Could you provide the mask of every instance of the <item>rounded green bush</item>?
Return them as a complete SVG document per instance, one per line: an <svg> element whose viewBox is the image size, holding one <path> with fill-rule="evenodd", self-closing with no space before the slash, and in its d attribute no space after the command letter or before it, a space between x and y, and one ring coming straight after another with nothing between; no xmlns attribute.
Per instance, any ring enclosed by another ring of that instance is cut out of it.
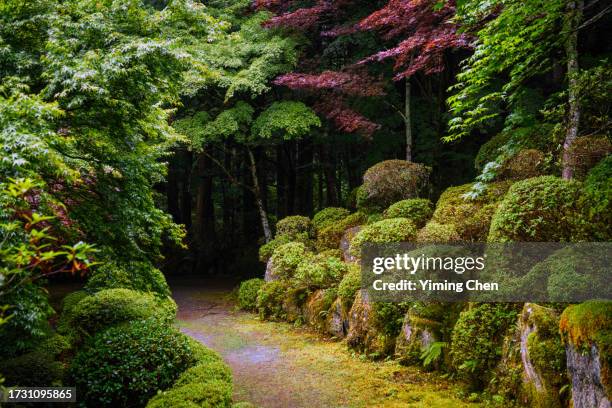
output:
<svg viewBox="0 0 612 408"><path fill-rule="evenodd" d="M348 270L339 284L337 293L343 304L349 308L352 304L358 291L361 287L361 269L360 265L356 264L348 264L347 266Z"/></svg>
<svg viewBox="0 0 612 408"><path fill-rule="evenodd" d="M221 360L216 360L214 361L209 361L200 363L190 368L183 372L175 383L174 387L180 386L195 382L203 383L209 381L222 381L232 384L232 374L228 365Z"/></svg>
<svg viewBox="0 0 612 408"><path fill-rule="evenodd" d="M299 264L296 270L292 284L306 287L310 289L327 288L339 283L343 276L347 270L347 265L336 257L331 257L319 254L312 259L306 259Z"/></svg>
<svg viewBox="0 0 612 408"><path fill-rule="evenodd" d="M69 382L77 387L81 404L88 406L108 407L127 406L143 406L158 390L170 387L184 370L192 366L196 361L187 338L175 329L156 319L149 319L130 322L120 326L112 327L94 336L72 360L69 372Z"/></svg>
<svg viewBox="0 0 612 408"><path fill-rule="evenodd" d="M350 251L354 256L360 257L362 247L366 242L373 243L386 243L412 241L415 239L417 230L412 222L405 218L393 218L386 219L364 227L357 233L351 242Z"/></svg>
<svg viewBox="0 0 612 408"><path fill-rule="evenodd" d="M591 236L594 240L601 241L612 241L612 154L604 159L589 172L584 183L585 199L591 227Z"/></svg>
<svg viewBox="0 0 612 408"><path fill-rule="evenodd" d="M274 269L274 274L281 279L288 279L292 277L298 265L309 255L311 255L304 244L296 242L290 242L279 247L275 250L271 258Z"/></svg>
<svg viewBox="0 0 612 408"><path fill-rule="evenodd" d="M221 356L215 351L205 346L198 341L190 337L186 337L193 356L197 364L208 362L222 361Z"/></svg>
<svg viewBox="0 0 612 408"><path fill-rule="evenodd" d="M492 217L511 184L510 182L498 182L488 184L486 191L481 195L474 199L466 198L465 194L471 191L473 187L473 183L448 188L443 192L438 201L432 219L435 223L447 225L453 225L461 240L476 242L485 242L487 238Z"/></svg>
<svg viewBox="0 0 612 408"><path fill-rule="evenodd" d="M4 385L7 386L59 386L63 377L64 371L62 363L53 360L53 355L45 352L37 350L17 357L0 361L0 377L4 377Z"/></svg>
<svg viewBox="0 0 612 408"><path fill-rule="evenodd" d="M400 201L393 204L385 210L384 215L385 218L405 218L410 220L418 228L422 228L431 217L433 213L433 205L429 199L410 199Z"/></svg>
<svg viewBox="0 0 612 408"><path fill-rule="evenodd" d="M70 324L71 326L91 334L105 327L133 320L145 319L151 317L155 317L167 323L173 322L176 314L176 305L171 298L161 299L149 293L143 293L128 289L105 289L84 298L73 308Z"/></svg>
<svg viewBox="0 0 612 408"><path fill-rule="evenodd" d="M357 202L358 208L362 208L367 212L374 212L383 210L393 203L401 200L415 198L427 188L430 169L422 164L414 163L402 160L388 160L379 163L369 168L365 173L363 179L363 183L357 194Z"/></svg>
<svg viewBox="0 0 612 408"><path fill-rule="evenodd" d="M265 283L263 279L259 278L254 278L241 282L238 292L238 304L241 309L246 310L255 310L256 308L257 298L258 292L262 285Z"/></svg>
<svg viewBox="0 0 612 408"><path fill-rule="evenodd" d="M582 191L580 182L562 179L552 176L543 176L516 182L510 189L496 211L492 221L488 239L489 242L512 242L516 241L535 242L565 242L583 239L586 220L585 211L581 203Z"/></svg>
<svg viewBox="0 0 612 408"><path fill-rule="evenodd" d="M307 234L308 238L313 236L313 226L311 221L308 217L296 215L286 217L278 221L276 225L276 236L287 235L293 239L300 234Z"/></svg>
<svg viewBox="0 0 612 408"><path fill-rule="evenodd" d="M440 224L431 220L421 229L417 232L416 243L446 243L459 241L460 237L453 224Z"/></svg>
<svg viewBox="0 0 612 408"><path fill-rule="evenodd" d="M232 401L232 385L224 381L216 380L201 382L203 383L195 382L189 383L185 385L174 387L167 391L161 393L152 398L146 406L148 408L176 408L227 408L231 407Z"/></svg>
<svg viewBox="0 0 612 408"><path fill-rule="evenodd" d="M312 222L316 231L319 231L347 217L350 213L348 209L337 207L328 207L316 213L313 218Z"/></svg>
<svg viewBox="0 0 612 408"><path fill-rule="evenodd" d="M86 289L93 291L97 291L105 289L124 288L145 292L154 292L162 296L170 296L171 294L163 273L148 262L133 261L129 263L120 263L113 261L109 261L97 268L90 274L86 287Z"/></svg>
<svg viewBox="0 0 612 408"><path fill-rule="evenodd" d="M289 285L285 282L276 280L274 281L267 282L260 288L257 299L257 307L260 317L264 319L269 318L274 318L278 319L283 317L284 313L282 307L283 302L285 295L289 288Z"/></svg>
<svg viewBox="0 0 612 408"><path fill-rule="evenodd" d="M76 305L83 299L89 295L87 292L81 290L70 293L63 298L62 303L61 313L58 322L57 327L57 331L62 334L68 334L72 335L75 333L72 333L73 329L70 324L74 317L74 313Z"/></svg>

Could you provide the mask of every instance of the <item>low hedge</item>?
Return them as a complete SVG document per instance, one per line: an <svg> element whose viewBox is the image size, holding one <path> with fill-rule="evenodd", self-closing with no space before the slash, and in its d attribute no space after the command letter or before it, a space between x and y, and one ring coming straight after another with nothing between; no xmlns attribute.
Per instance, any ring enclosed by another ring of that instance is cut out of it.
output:
<svg viewBox="0 0 612 408"><path fill-rule="evenodd" d="M257 303L257 298L258 292L261 287L265 282L262 278L254 278L241 282L238 291L238 304L240 308L244 310L248 310L252 311L256 309Z"/></svg>

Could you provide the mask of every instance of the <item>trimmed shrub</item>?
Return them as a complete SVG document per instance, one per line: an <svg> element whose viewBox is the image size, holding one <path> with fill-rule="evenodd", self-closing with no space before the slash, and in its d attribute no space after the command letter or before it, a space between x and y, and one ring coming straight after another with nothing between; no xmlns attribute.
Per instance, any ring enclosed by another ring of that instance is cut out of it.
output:
<svg viewBox="0 0 612 408"><path fill-rule="evenodd" d="M567 242L583 238L586 220L585 212L581 204L582 191L580 182L564 180L553 176L542 176L518 182L512 186L498 208L492 221L488 241L493 242L511 242L515 241L536 242Z"/></svg>
<svg viewBox="0 0 612 408"><path fill-rule="evenodd" d="M459 241L460 237L453 224L440 224L431 220L421 229L417 232L416 243L446 243Z"/></svg>
<svg viewBox="0 0 612 408"><path fill-rule="evenodd" d="M258 293L257 302L257 309L260 317L264 319L269 318L278 319L282 318L284 314L282 307L285 294L290 286L285 282L276 280L268 282L262 285Z"/></svg>
<svg viewBox="0 0 612 408"><path fill-rule="evenodd" d="M307 256L312 254L307 249L304 244L296 242L290 242L279 247L275 250L272 256L272 263L274 266L274 275L281 279L288 279L292 277L299 263L303 261Z"/></svg>
<svg viewBox="0 0 612 408"><path fill-rule="evenodd" d="M319 231L347 217L350 213L348 209L337 207L328 207L316 213L313 218L312 222L316 231Z"/></svg>
<svg viewBox="0 0 612 408"><path fill-rule="evenodd" d="M496 179L501 180L520 180L544 175L545 159L545 154L536 149L522 149L503 163L498 171Z"/></svg>
<svg viewBox="0 0 612 408"><path fill-rule="evenodd" d="M215 351L205 346L198 341L190 337L185 336L191 350L193 356L197 364L208 362L222 361L221 356Z"/></svg>
<svg viewBox="0 0 612 408"><path fill-rule="evenodd" d="M473 184L466 184L461 186L451 187L443 192L438 201L432 219L435 223L453 225L462 240L476 242L484 242L487 237L492 217L495 212L500 201L511 185L508 181L488 184L486 191L475 199L467 198L464 195L472 190Z"/></svg>
<svg viewBox="0 0 612 408"><path fill-rule="evenodd" d="M105 289L124 288L145 292L154 292L162 296L170 296L170 290L162 272L147 262L142 262L134 261L127 263L119 263L114 261L110 261L105 263L96 269L90 274L86 287L87 290L97 291Z"/></svg>
<svg viewBox="0 0 612 408"><path fill-rule="evenodd" d="M422 228L431 217L433 213L433 205L429 199L411 199L409 200L403 200L393 204L384 211L384 218L404 218L408 219L418 228Z"/></svg>
<svg viewBox="0 0 612 408"><path fill-rule="evenodd" d="M54 334L48 338L44 340L36 347L35 351L43 353L48 356L57 357L63 354L71 349L72 345L69 338L60 334Z"/></svg>
<svg viewBox="0 0 612 408"><path fill-rule="evenodd" d="M257 298L258 292L261 287L264 283L264 280L260 278L254 278L241 282L238 292L238 304L241 309L246 310L255 310L256 308Z"/></svg>
<svg viewBox="0 0 612 408"><path fill-rule="evenodd" d="M80 390L79 399L83 405L105 407L128 406L143 406L158 390L170 387L184 370L192 366L196 361L187 338L175 329L156 319L133 321L121 326L112 327L95 335L75 357L72 361L70 369L70 382Z"/></svg>
<svg viewBox="0 0 612 408"><path fill-rule="evenodd" d="M197 382L201 383L211 381L221 381L232 384L232 374L229 366L220 359L200 363L190 368L183 372L175 383L174 387L185 385L193 382Z"/></svg>
<svg viewBox="0 0 612 408"><path fill-rule="evenodd" d="M367 221L367 217L364 213L356 212L335 223L320 230L317 234L317 239L316 246L319 251L322 251L326 249L338 249L343 235L347 229L363 224Z"/></svg>
<svg viewBox="0 0 612 408"><path fill-rule="evenodd" d="M300 285L310 289L327 288L339 283L343 276L347 270L347 265L337 257L331 257L323 255L317 255L312 259L306 259L298 265L294 278L294 284Z"/></svg>
<svg viewBox="0 0 612 408"><path fill-rule="evenodd" d="M347 266L348 270L339 284L337 293L343 304L348 309L351 307L357 293L357 292L361 287L361 269L360 265L356 264L348 264Z"/></svg>
<svg viewBox="0 0 612 408"><path fill-rule="evenodd" d="M287 235L293 239L301 234L307 234L308 238L313 236L313 226L310 219L304 216L295 215L286 217L278 221L276 225L276 236Z"/></svg>
<svg viewBox="0 0 612 408"><path fill-rule="evenodd" d="M363 179L363 184L357 194L357 204L358 208L362 208L368 212L374 212L383 210L393 203L401 200L415 198L419 196L428 186L428 180L431 169L421 164L400 160L388 160L379 163L369 168L365 173Z"/></svg>
<svg viewBox="0 0 612 408"><path fill-rule="evenodd" d="M220 408L231 407L232 403L232 385L224 381L216 380L212 380L201 383L197 382L189 383L169 390L161 393L152 398L146 406L148 408L214 408Z"/></svg>
<svg viewBox="0 0 612 408"><path fill-rule="evenodd" d="M588 214L591 225L591 237L596 240L601 241L612 241L612 155L604 159L590 171L584 183L585 201L588 208Z"/></svg>
<svg viewBox="0 0 612 408"><path fill-rule="evenodd" d="M72 331L73 329L70 324L74 317L74 313L76 305L83 299L88 296L87 292L81 290L70 293L63 298L62 303L62 307L61 314L58 321L57 327L57 331L62 334L66 334L73 335Z"/></svg>
<svg viewBox="0 0 612 408"><path fill-rule="evenodd" d="M152 294L139 292L128 289L106 289L84 298L74 307L70 325L87 333L91 334L103 328L133 320L139 320L154 317L168 324L174 320L176 313L176 305L171 298L159 299Z"/></svg>
<svg viewBox="0 0 612 408"><path fill-rule="evenodd" d="M285 244L292 242L299 242L303 244L308 247L312 247L312 243L307 233L299 233L293 236L285 235L277 235L274 239L269 242L262 245L259 249L259 257L260 261L266 263L272 256L275 250L279 247Z"/></svg>
<svg viewBox="0 0 612 408"><path fill-rule="evenodd" d="M403 218L394 218L390 219L386 219L364 227L357 233L351 242L350 251L355 257L360 257L362 247L366 242L373 243L385 243L411 241L415 239L417 230L414 225L410 220Z"/></svg>
<svg viewBox="0 0 612 408"><path fill-rule="evenodd" d="M62 363L53 360L53 355L40 350L28 353L21 356L10 359L3 360L0 364L0 376L4 376L4 386L59 386L63 378L64 370Z"/></svg>
<svg viewBox="0 0 612 408"><path fill-rule="evenodd" d="M604 158L612 153L612 145L606 136L584 136L576 139L572 144L569 150L569 164L573 171L573 177L582 180L592 168Z"/></svg>

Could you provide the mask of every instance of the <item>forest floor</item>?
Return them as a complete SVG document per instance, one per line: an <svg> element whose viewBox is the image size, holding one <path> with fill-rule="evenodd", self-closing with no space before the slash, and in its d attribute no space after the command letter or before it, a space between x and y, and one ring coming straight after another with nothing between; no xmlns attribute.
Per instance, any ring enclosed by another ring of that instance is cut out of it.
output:
<svg viewBox="0 0 612 408"><path fill-rule="evenodd" d="M344 343L325 338L307 328L301 328L285 323L259 321L256 315L237 310L231 298L231 287L223 286L217 281L182 279L171 281L173 295L178 305L178 325L183 332L220 353L232 369L234 378L234 401L248 401L263 408L288 407L425 407L429 408L446 407L478 407L478 404L462 401L457 397L458 387L434 373L426 373L412 367L403 367L394 361L372 362L348 351Z"/></svg>

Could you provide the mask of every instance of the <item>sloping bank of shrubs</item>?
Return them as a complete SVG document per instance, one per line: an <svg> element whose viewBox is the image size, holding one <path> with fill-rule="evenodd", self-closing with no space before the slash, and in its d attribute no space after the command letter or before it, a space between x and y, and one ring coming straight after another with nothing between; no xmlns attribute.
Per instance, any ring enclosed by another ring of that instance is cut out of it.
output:
<svg viewBox="0 0 612 408"><path fill-rule="evenodd" d="M217 354L172 327L177 309L164 278L160 271L144 263L133 262L127 269L111 262L103 265L92 273L84 289L67 295L64 299L55 332L30 352L1 362L0 371L6 380L4 385L35 386L65 385L76 386L78 406L90 407L232 407L232 376L229 368Z"/></svg>
<svg viewBox="0 0 612 408"><path fill-rule="evenodd" d="M562 303L542 305L531 304L414 302L410 303L379 303L370 301L361 288L359 257L363 243L410 242L422 243L475 242L561 242L610 240L612 160L609 156L585 174L584 181L569 181L534 171L535 164L508 165L477 195L472 194L473 183L448 188L434 204L427 199L426 166L399 161L383 162L369 169L357 194L357 211L352 213L343 208L326 208L313 217L291 216L279 221L275 238L260 249L260 259L267 264L265 279L251 279L239 285L239 307L258 313L261 318L306 324L346 342L349 347L373 358L396 358L400 362L446 373L466 382L466 396L484 399L496 406L587 407L611 397L610 364L610 336L612 325L609 302L568 309ZM550 294L564 291L553 285L573 264L565 262L563 269L555 267L554 258L567 259L567 254L553 254L546 270L537 270L537 276L548 276ZM590 324L575 316L589 316L597 312L597 321ZM580 350L592 359L569 361L567 356L579 356ZM541 155L519 153L517 160Z"/></svg>

